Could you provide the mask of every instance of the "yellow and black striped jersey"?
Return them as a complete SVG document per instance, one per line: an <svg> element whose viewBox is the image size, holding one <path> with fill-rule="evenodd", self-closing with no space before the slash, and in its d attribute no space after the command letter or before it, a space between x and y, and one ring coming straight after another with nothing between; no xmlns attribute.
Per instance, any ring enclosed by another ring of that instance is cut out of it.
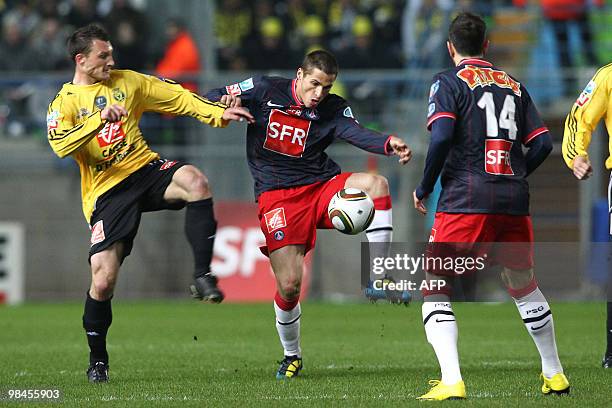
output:
<svg viewBox="0 0 612 408"><path fill-rule="evenodd" d="M138 125L143 112L150 111L175 115L188 115L214 127L225 127L228 122L222 119L226 105L212 102L185 89L177 83L128 70L112 70L109 80L89 85L77 85L66 83L51 103L47 113L47 127L49 143L59 157L72 156L79 165L81 176L81 187L83 211L88 223L97 198L133 173L153 160L158 159L159 155L150 149L141 132ZM113 104L122 105L129 114L118 122L111 123L101 119L101 110Z"/></svg>
<svg viewBox="0 0 612 408"><path fill-rule="evenodd" d="M607 169L612 169L612 64L608 64L598 70L576 101L566 119L562 149L563 157L568 167L573 168L573 161L576 156L584 156L588 158L587 150L591 141L592 132L603 117L609 136L609 148L610 154L605 163Z"/></svg>

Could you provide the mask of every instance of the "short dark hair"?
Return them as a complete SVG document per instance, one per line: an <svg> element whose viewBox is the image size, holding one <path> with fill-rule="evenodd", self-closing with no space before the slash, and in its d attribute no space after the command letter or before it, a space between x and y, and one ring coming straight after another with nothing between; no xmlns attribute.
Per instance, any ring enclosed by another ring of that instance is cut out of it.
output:
<svg viewBox="0 0 612 408"><path fill-rule="evenodd" d="M453 45L459 54L466 56L477 56L483 54L486 35L486 24L482 18L475 14L467 12L462 12L454 18L449 27L449 40Z"/></svg>
<svg viewBox="0 0 612 408"><path fill-rule="evenodd" d="M302 70L307 74L311 73L316 67L322 71L326 74L331 75L338 75L338 64L333 54L327 51L323 50L316 50L307 54L304 59L301 66Z"/></svg>
<svg viewBox="0 0 612 408"><path fill-rule="evenodd" d="M68 52L73 62L77 54L88 54L91 50L93 42L96 39L103 41L110 41L109 33L100 25L95 23L93 23L76 30L71 34L67 41Z"/></svg>

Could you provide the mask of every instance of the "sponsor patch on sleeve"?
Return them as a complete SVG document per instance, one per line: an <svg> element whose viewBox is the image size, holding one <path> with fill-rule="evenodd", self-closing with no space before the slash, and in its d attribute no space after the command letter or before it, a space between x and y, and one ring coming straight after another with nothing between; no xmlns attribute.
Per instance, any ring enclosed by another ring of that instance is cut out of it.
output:
<svg viewBox="0 0 612 408"><path fill-rule="evenodd" d="M55 110L54 110L47 114L47 116L46 121L48 130L56 129L58 127L59 111Z"/></svg>
<svg viewBox="0 0 612 408"><path fill-rule="evenodd" d="M576 102L577 105L582 107L583 106L589 101L596 87L596 83L592 80L591 79L578 98Z"/></svg>
<svg viewBox="0 0 612 408"><path fill-rule="evenodd" d="M243 93L249 90L254 88L253 78L251 77L239 83L239 87Z"/></svg>
<svg viewBox="0 0 612 408"><path fill-rule="evenodd" d="M434 114L436 107L435 103L430 103L428 107L428 118L432 116Z"/></svg>
<svg viewBox="0 0 612 408"><path fill-rule="evenodd" d="M431 85L430 90L429 97L429 101L432 101L433 96L438 92L440 84L440 80L437 80Z"/></svg>
<svg viewBox="0 0 612 408"><path fill-rule="evenodd" d="M225 87L226 92L230 95L237 96L241 95L242 91L239 83L234 83L236 84L229 85Z"/></svg>
<svg viewBox="0 0 612 408"><path fill-rule="evenodd" d="M352 111L350 107L346 107L343 112L343 116L347 117L348 118L354 118Z"/></svg>

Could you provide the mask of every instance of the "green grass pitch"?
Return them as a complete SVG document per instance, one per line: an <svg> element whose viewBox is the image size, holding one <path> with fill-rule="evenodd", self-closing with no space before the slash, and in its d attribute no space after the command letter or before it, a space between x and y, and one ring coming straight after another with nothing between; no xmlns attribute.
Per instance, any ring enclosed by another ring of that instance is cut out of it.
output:
<svg viewBox="0 0 612 408"><path fill-rule="evenodd" d="M81 325L82 304L29 304L22 307L0 307L0 392L6 397L8 389L59 389L63 393L61 405L80 407L103 406L224 406L392 406L423 405L414 399L428 389L427 380L437 378L439 372L433 351L425 340L419 303L407 307L384 304L335 304L304 302L302 322L303 375L291 381L278 381L273 377L282 353L274 325L272 304L242 305L231 304L211 305L173 301L130 302L115 300L114 319L109 336L111 383L95 385L86 382L87 348ZM454 304L458 320L460 356L469 400L443 402L448 406L589 406L611 406L612 370L603 370L600 365L604 344L604 307L602 303L561 303L552 305L561 359L572 386L571 396L545 396L540 393L539 356L513 304ZM23 406L40 405L30 402Z"/></svg>

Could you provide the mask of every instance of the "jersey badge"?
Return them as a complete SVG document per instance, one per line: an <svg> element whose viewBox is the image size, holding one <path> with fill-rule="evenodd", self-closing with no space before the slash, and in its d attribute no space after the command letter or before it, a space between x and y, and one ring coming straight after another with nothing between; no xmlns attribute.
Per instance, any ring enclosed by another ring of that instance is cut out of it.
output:
<svg viewBox="0 0 612 408"><path fill-rule="evenodd" d="M284 207L280 207L272 210L264 214L264 218L267 226L268 233L271 233L276 230L287 226L286 218L284 211Z"/></svg>
<svg viewBox="0 0 612 408"><path fill-rule="evenodd" d="M343 116L345 117L354 119L354 117L352 111L350 107L346 107L343 112Z"/></svg>
<svg viewBox="0 0 612 408"><path fill-rule="evenodd" d="M123 102L125 100L126 96L124 92L118 88L114 88L112 91L112 95L115 100L119 102Z"/></svg>
<svg viewBox="0 0 612 408"><path fill-rule="evenodd" d="M94 102L96 107L100 109L101 110L105 108L107 104L107 100L105 96L100 96L96 97Z"/></svg>

